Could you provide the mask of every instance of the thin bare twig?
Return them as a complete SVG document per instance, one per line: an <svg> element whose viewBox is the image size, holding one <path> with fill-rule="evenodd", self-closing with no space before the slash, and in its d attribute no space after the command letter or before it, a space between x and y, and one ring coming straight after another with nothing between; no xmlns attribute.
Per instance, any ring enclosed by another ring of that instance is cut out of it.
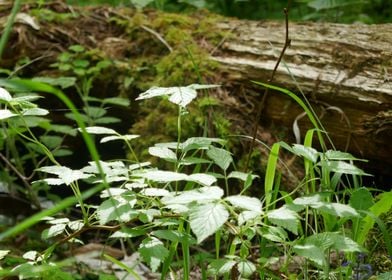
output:
<svg viewBox="0 0 392 280"><path fill-rule="evenodd" d="M170 52L173 52L173 49L172 48L161 35L154 30L144 25L141 25L141 28L148 32L152 34L167 47Z"/></svg>
<svg viewBox="0 0 392 280"><path fill-rule="evenodd" d="M257 136L258 130L258 126L261 116L263 110L265 105L266 100L268 96L269 90L267 87L264 92L263 96L257 107L257 112L254 121L254 127L252 135L252 140L247 159L245 167L245 172L247 172L249 167L250 158L251 158L252 151L255 145L255 141ZM268 81L270 84L273 80L279 65L283 57L286 50L290 45L291 44L291 40L289 37L289 11L290 3L291 1L289 0L287 8L284 9L285 19L285 31L286 29L285 41L284 45L282 49L279 57L271 74L271 76L269 80Z"/></svg>

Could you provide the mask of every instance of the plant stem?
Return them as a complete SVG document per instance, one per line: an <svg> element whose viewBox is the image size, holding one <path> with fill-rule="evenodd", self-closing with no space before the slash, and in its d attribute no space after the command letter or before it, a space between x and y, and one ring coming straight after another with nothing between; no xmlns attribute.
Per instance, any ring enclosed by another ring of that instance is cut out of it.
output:
<svg viewBox="0 0 392 280"><path fill-rule="evenodd" d="M0 39L0 59L1 59L6 45L8 41L9 36L17 14L20 8L22 0L15 0L13 7L9 16L5 27L2 35Z"/></svg>

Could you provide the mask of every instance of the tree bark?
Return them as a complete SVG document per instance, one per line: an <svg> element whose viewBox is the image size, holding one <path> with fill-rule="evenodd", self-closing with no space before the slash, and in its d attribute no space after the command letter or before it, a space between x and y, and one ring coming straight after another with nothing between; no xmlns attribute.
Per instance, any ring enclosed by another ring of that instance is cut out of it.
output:
<svg viewBox="0 0 392 280"><path fill-rule="evenodd" d="M392 24L376 25L367 25L357 24L349 25L326 23L289 23L290 48L286 52L272 83L281 87L289 89L300 96L302 92L310 102L330 136L337 149L349 151L355 155L369 160L373 169L386 175L392 174L392 61ZM263 22L228 20L217 25L222 30L230 30L233 35L228 37L210 57L225 68L226 78L223 83L242 85L242 100L256 105L262 97L263 89L255 87L251 80L259 81L267 83L284 43L285 35L285 27L283 22ZM303 111L295 102L282 93L271 92L268 96L266 104L261 117L260 124L291 128L297 118ZM302 136L310 125L305 118L299 120ZM251 109L246 114L256 115L255 109Z"/></svg>

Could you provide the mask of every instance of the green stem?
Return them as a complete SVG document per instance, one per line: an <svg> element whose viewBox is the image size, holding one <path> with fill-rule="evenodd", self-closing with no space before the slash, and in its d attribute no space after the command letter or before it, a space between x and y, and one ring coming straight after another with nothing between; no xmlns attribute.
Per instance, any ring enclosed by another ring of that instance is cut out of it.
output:
<svg viewBox="0 0 392 280"><path fill-rule="evenodd" d="M9 16L5 27L2 35L0 39L0 59L1 59L6 45L8 41L9 36L11 32L12 27L15 21L16 16L20 8L22 0L15 0L10 16Z"/></svg>

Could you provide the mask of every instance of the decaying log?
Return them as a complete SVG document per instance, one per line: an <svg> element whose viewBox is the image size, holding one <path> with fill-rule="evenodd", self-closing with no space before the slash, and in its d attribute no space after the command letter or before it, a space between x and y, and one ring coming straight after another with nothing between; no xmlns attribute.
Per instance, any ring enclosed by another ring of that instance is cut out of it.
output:
<svg viewBox="0 0 392 280"><path fill-rule="evenodd" d="M273 84L286 88L300 95L301 90L311 103L338 150L346 150L357 156L370 160L370 166L379 174L392 175L392 72L392 24L376 25L349 25L325 23L289 23L291 43L275 76ZM130 20L135 11L101 7L94 9L89 8L88 13L83 13L81 8L68 8L62 0L46 7L60 12L81 12L77 17L71 17L68 21L38 22L40 29L25 23L16 24L4 60L0 63L0 67L11 67L19 58L30 57L35 62L22 70L34 71L40 75L46 75L57 55L73 44L81 44L91 49L97 48L108 57L122 62L118 66L132 65L138 56L152 56L151 60L170 55L170 49L176 50L176 46L172 45L169 50L161 41L173 38L170 23L180 27L182 22L171 19L167 21L169 26L148 24L156 19L158 12L148 11L134 20ZM251 82L251 79L267 83L284 42L285 32L284 22L257 21L243 21L223 18L211 21L211 25L207 32L228 33L219 44L212 45L206 38L208 34L202 34L196 30L200 26L206 26L205 19L211 15L203 12L184 20L185 16L181 19L190 30L195 31L191 34L200 48L210 54L210 59L218 63L214 83L222 84L228 95L234 102L227 102L241 108L234 108L233 112L238 112L237 119L247 119L249 126L242 126L245 131L241 134L251 134L256 105L264 90ZM293 100L280 93L270 92L259 125L266 129L273 127L285 132L288 140L293 142L292 131L293 122L304 112ZM309 124L304 116L299 122L302 138ZM116 25L115 17L122 19L122 25ZM25 6L21 11L28 14L30 6ZM135 27L143 16L143 25ZM141 34L147 35L148 39L139 39ZM145 64L134 66L144 68L149 64ZM159 34L160 40L153 34Z"/></svg>
<svg viewBox="0 0 392 280"><path fill-rule="evenodd" d="M284 63L279 67L273 84L289 89L298 94L302 91L315 109L337 148L341 150L346 150L358 156L370 160L370 166L387 175L392 173L392 81L392 24L378 25L367 25L357 24L349 25L325 23L290 23L289 32L291 44L284 57ZM284 42L285 32L284 22L262 22L230 20L218 24L219 29L230 30L235 36L229 36L221 45L218 51L213 54L211 59L219 62L226 70L226 79L223 83L232 83L245 87L248 102L254 103L261 99L262 88L255 90L255 86L251 84L251 80L267 82L275 65ZM271 123L275 125L291 128L296 119L304 111L293 100L280 93L270 93L261 120L262 126ZM299 121L303 136L306 128L310 127L304 118Z"/></svg>

